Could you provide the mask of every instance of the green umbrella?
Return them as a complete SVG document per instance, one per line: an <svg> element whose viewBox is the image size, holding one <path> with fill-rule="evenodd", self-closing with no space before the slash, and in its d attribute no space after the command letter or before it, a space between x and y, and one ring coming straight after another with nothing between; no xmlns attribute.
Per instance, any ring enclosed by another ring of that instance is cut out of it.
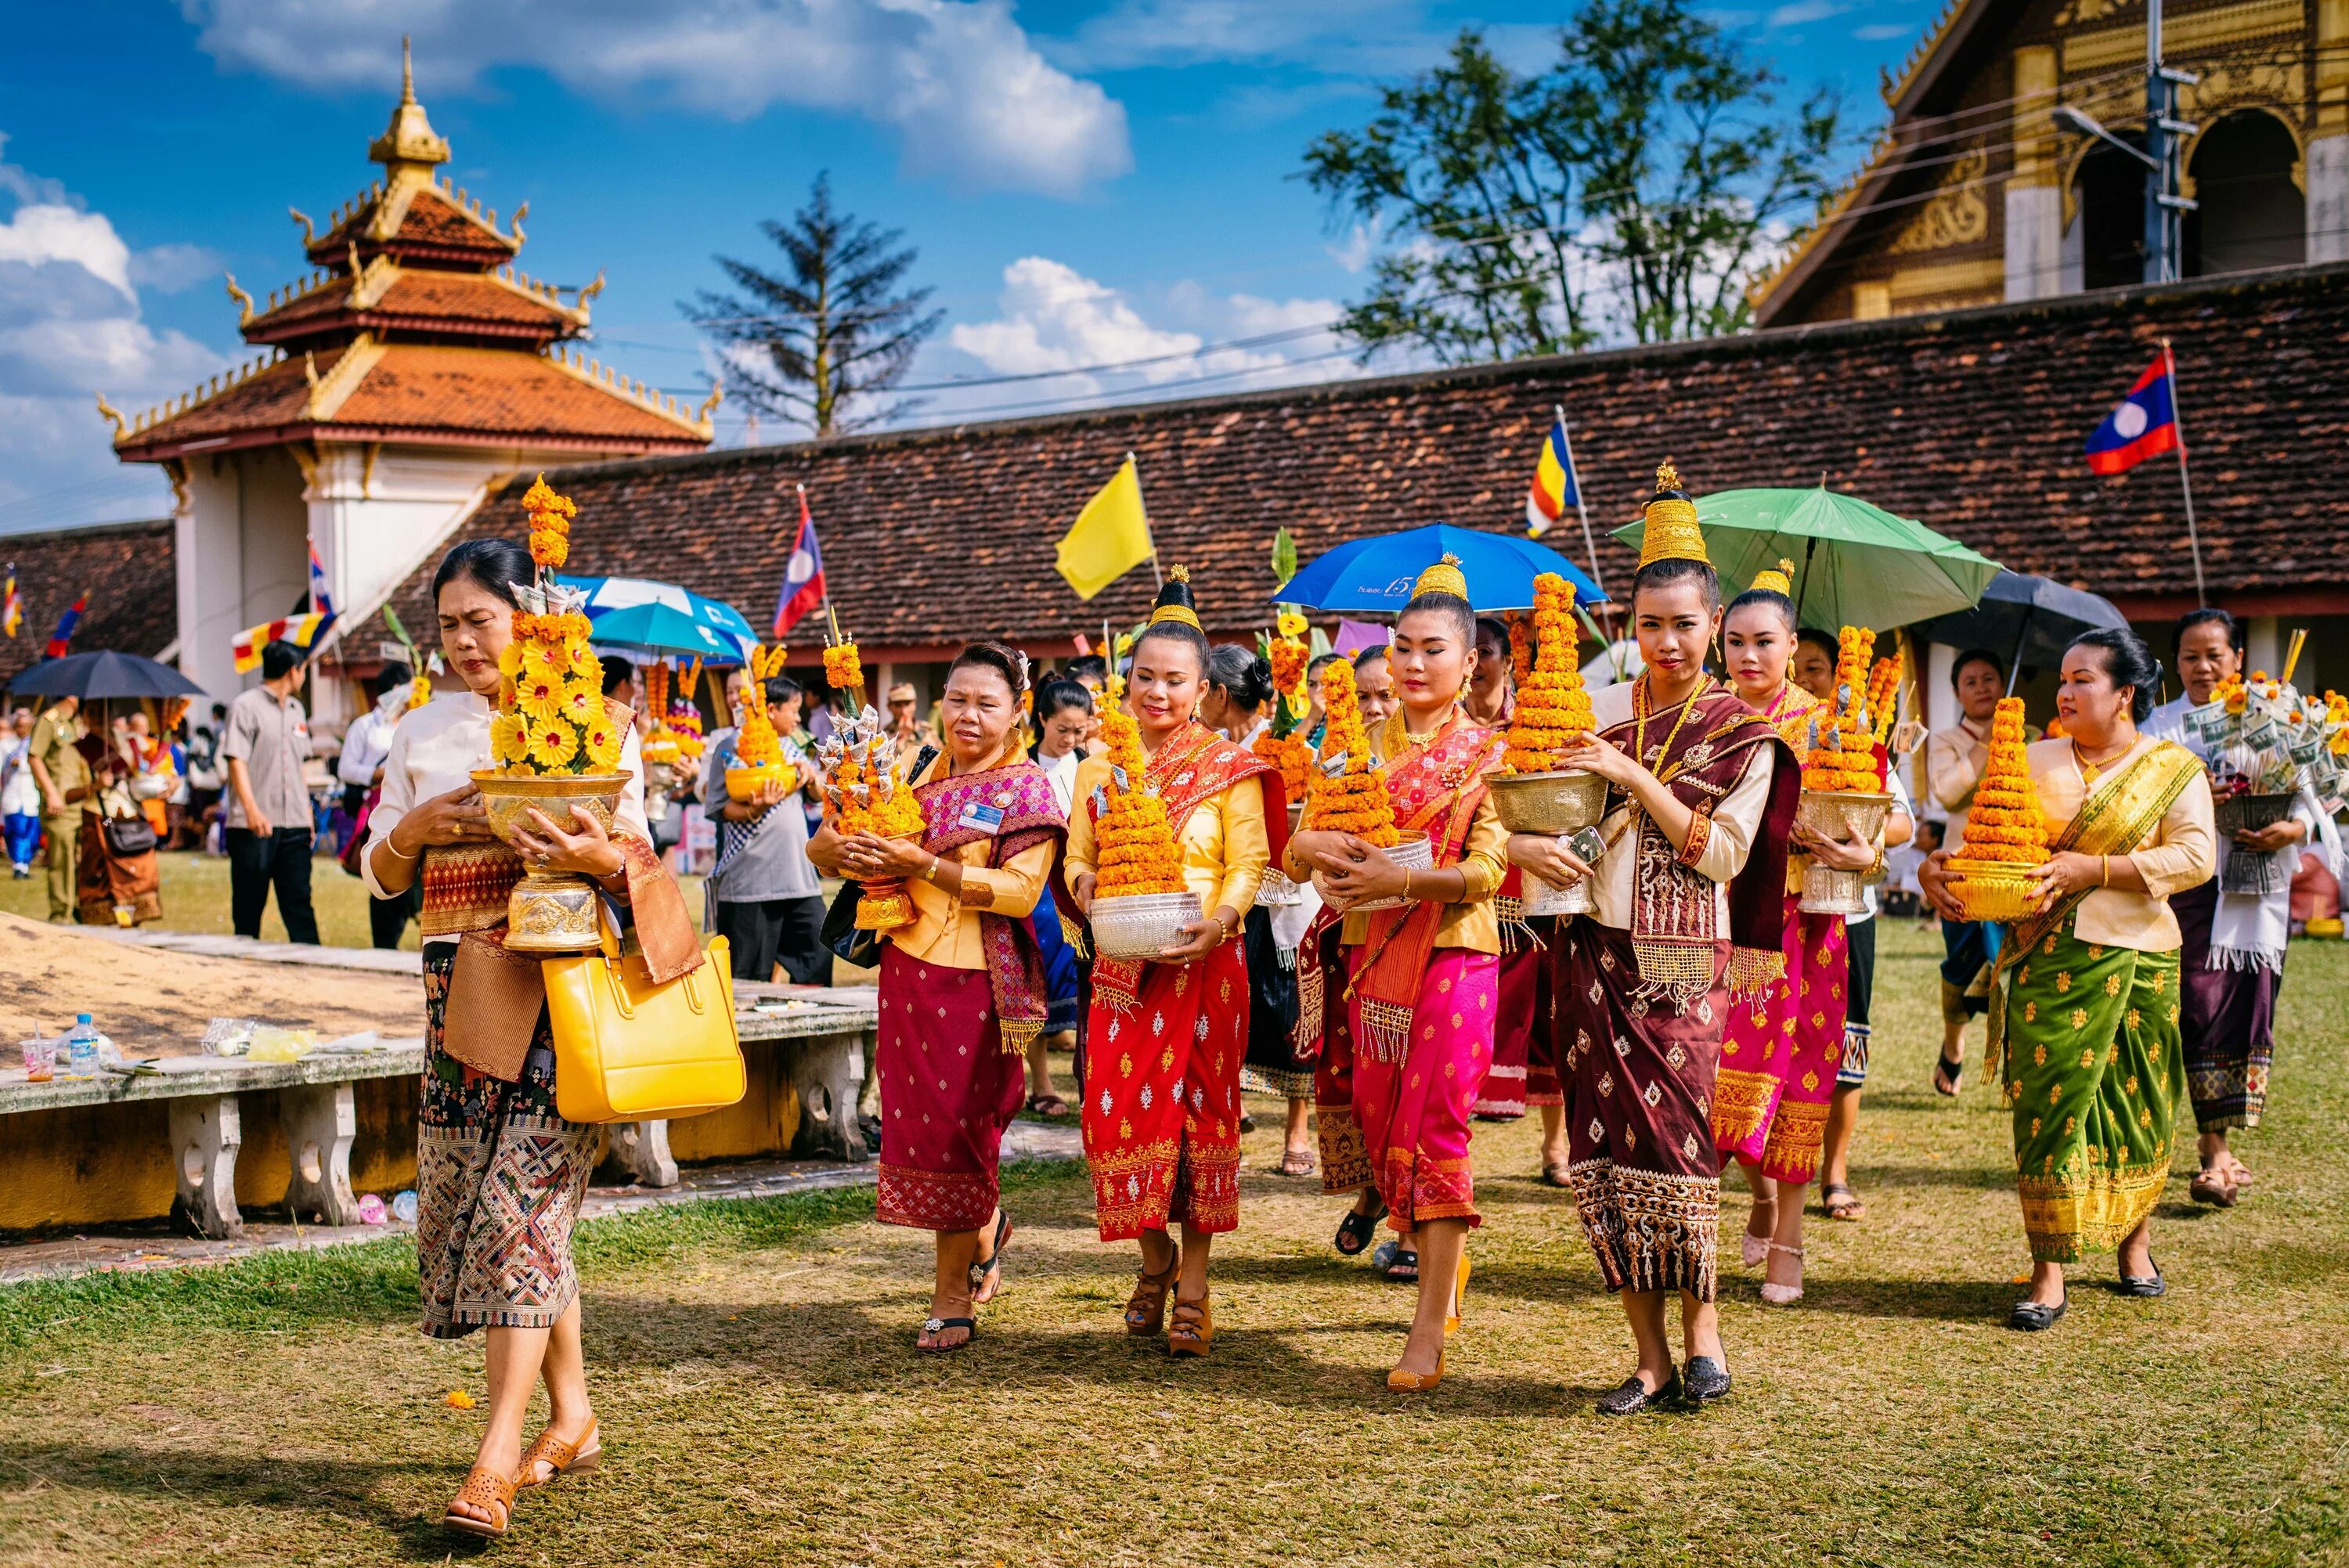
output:
<svg viewBox="0 0 2349 1568"><path fill-rule="evenodd" d="M1833 631L1847 624L1885 630L1973 606L2000 567L1997 562L1921 525L1857 498L1820 488L1812 489L1744 489L1714 492L1695 501L1708 552L1730 595L1745 588L1758 573L1790 561L1800 624ZM1636 550L1645 530L1642 521L1614 531Z"/></svg>

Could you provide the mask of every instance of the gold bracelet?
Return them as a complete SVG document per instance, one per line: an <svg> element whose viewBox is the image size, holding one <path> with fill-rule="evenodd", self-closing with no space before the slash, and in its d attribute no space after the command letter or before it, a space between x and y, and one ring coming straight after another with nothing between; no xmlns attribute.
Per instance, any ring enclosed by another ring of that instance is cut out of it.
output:
<svg viewBox="0 0 2349 1568"><path fill-rule="evenodd" d="M2110 885L2109 879L2109 855L2100 855L2100 887L2108 889Z"/></svg>
<svg viewBox="0 0 2349 1568"><path fill-rule="evenodd" d="M1401 897L1406 899L1411 898L1411 872L1409 868L1404 868L1404 881Z"/></svg>

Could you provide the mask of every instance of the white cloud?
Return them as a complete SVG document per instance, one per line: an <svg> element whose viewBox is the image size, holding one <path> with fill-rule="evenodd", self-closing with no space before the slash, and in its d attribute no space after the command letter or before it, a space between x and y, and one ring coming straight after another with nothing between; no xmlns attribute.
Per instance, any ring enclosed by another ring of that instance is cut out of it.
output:
<svg viewBox="0 0 2349 1568"><path fill-rule="evenodd" d="M1793 3L1777 5L1769 14L1764 26L1773 28L1793 26L1824 19L1851 8L1848 5L1833 3L1833 0L1793 0Z"/></svg>
<svg viewBox="0 0 2349 1568"><path fill-rule="evenodd" d="M1242 294L1218 294L1188 281L1164 291L1149 314L1124 294L1050 258L1028 255L1008 265L995 318L952 327L946 345L995 376L1028 377L1020 382L934 392L920 415L1040 412L1068 403L1176 394L1194 382L1204 396L1345 377L1354 370L1328 325L1341 314L1338 302L1325 299L1275 299Z"/></svg>
<svg viewBox="0 0 2349 1568"><path fill-rule="evenodd" d="M1862 26L1853 30L1852 36L1857 40L1871 42L1888 41L1909 36L1917 30L1912 23L1874 23Z"/></svg>
<svg viewBox="0 0 2349 1568"><path fill-rule="evenodd" d="M616 100L646 94L698 111L747 119L778 103L866 118L897 133L907 170L969 186L1012 188L1068 196L1132 167L1124 108L1097 86L1049 63L1013 18L1009 0L687 0L657 7L627 0L447 0L392 8L377 0L180 0L204 48L223 63L259 70L306 88L384 88L397 81L398 33L414 33L420 95L474 88L484 70L505 66L536 67L582 92Z"/></svg>
<svg viewBox="0 0 2349 1568"><path fill-rule="evenodd" d="M221 253L202 245L175 242L138 252L130 257L128 278L134 284L165 293L177 293L221 273L224 259Z"/></svg>
<svg viewBox="0 0 2349 1568"><path fill-rule="evenodd" d="M157 332L141 319L138 286L144 269L186 262L181 246L133 253L104 214L87 211L59 183L0 162L0 211L16 202L0 225L0 531L158 513L165 490L154 469L128 468L115 459L94 396L103 391L125 413L134 413L222 369L224 358L181 332Z"/></svg>

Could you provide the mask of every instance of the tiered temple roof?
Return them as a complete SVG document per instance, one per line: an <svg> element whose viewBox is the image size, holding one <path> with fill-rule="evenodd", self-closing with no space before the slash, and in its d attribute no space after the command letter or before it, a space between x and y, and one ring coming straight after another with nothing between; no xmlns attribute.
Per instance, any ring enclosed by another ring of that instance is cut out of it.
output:
<svg viewBox="0 0 2349 1568"><path fill-rule="evenodd" d="M269 353L152 410L128 417L98 398L123 460L167 462L191 453L317 438L660 452L698 451L710 441L712 400L695 411L585 356L569 342L585 334L602 275L564 297L555 285L527 277L515 267L526 203L502 232L496 213L437 172L450 152L414 97L412 73L404 71L402 95L386 131L368 150L385 174L333 213L323 233L299 211L307 258L320 269L256 301L230 276L243 338Z"/></svg>

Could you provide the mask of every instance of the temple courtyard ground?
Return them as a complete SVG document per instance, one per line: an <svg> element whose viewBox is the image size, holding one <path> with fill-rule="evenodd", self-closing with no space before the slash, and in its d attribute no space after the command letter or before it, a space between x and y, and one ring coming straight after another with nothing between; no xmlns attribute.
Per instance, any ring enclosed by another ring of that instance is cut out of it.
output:
<svg viewBox="0 0 2349 1568"><path fill-rule="evenodd" d="M523 1495L509 1541L479 1549L429 1523L463 1475L481 1418L448 1397L482 1394L479 1346L417 1335L413 1249L404 1242L0 1289L0 1563L441 1563L769 1564L2311 1563L2349 1555L2349 1382L2340 1348L2348 1319L2349 947L2294 944L2269 1123L2240 1143L2260 1180L2242 1207L2208 1212L2186 1201L2189 1136L2156 1231L2167 1299L2116 1297L2108 1258L2075 1269L2071 1315L2051 1334L2026 1337L2002 1326L2026 1265L2004 1118L1974 1062L1958 1103L1929 1091L1938 940L1904 924L1885 932L1876 1063L1855 1175L1872 1209L1864 1224L1811 1223L1808 1296L1791 1311L1764 1306L1733 1250L1746 1204L1732 1177L1723 1310L1736 1393L1707 1412L1602 1422L1589 1407L1630 1366L1619 1312L1600 1288L1566 1195L1539 1185L1534 1126L1479 1128L1475 1283L1441 1389L1409 1398L1384 1390L1411 1299L1329 1248L1340 1203L1268 1171L1278 1156L1276 1107L1258 1104L1241 1231L1217 1250L1214 1359L1181 1365L1121 1330L1128 1257L1094 1241L1082 1174L1064 1164L1013 1171L1009 1286L969 1351L933 1359L911 1348L929 1280L927 1237L872 1223L870 1190L688 1206L588 1222L579 1238L592 1375L607 1450L603 1472Z"/></svg>

